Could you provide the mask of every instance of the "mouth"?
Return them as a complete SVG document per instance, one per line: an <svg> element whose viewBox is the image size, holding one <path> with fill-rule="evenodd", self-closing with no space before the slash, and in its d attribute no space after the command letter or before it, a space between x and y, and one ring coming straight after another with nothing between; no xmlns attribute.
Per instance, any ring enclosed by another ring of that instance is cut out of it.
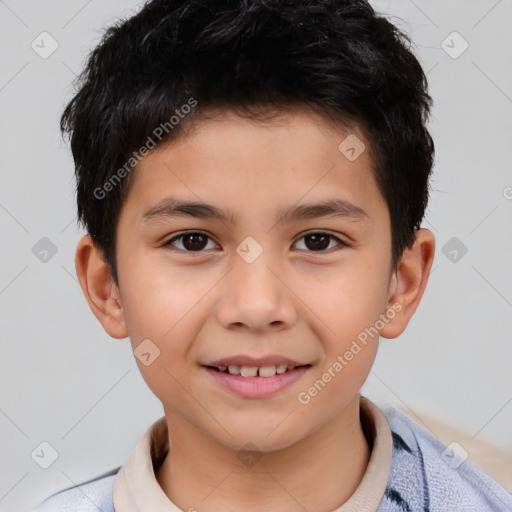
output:
<svg viewBox="0 0 512 512"><path fill-rule="evenodd" d="M240 397L254 399L271 397L279 394L302 378L303 375L307 373L312 366L311 364L286 364L282 362L278 364L252 365L218 364L202 365L202 367L214 384L224 390L237 395Z"/></svg>
<svg viewBox="0 0 512 512"><path fill-rule="evenodd" d="M252 377L270 378L276 375L281 375L292 371L298 368L310 367L310 364L304 365L293 365L280 364L276 365L256 366L245 366L233 365L205 366L205 367L218 372L235 376L239 376L247 378Z"/></svg>

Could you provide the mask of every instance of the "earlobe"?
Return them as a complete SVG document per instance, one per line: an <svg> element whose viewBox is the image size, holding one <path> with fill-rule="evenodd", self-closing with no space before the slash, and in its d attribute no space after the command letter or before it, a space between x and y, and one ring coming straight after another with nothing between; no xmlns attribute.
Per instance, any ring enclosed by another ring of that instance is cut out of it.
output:
<svg viewBox="0 0 512 512"><path fill-rule="evenodd" d="M390 281L387 311L393 310L393 315L388 315L389 320L381 332L381 336L387 338L394 338L400 335L405 329L408 323L418 306L425 290L435 253L435 237L428 229L421 229L416 232L416 240L411 248L405 250L397 267Z"/></svg>
<svg viewBox="0 0 512 512"><path fill-rule="evenodd" d="M110 336L120 339L128 336L121 299L118 288L113 281L109 266L104 260L101 252L95 245L90 235L86 235L78 242L75 259L75 265L77 274L82 290L91 310Z"/></svg>

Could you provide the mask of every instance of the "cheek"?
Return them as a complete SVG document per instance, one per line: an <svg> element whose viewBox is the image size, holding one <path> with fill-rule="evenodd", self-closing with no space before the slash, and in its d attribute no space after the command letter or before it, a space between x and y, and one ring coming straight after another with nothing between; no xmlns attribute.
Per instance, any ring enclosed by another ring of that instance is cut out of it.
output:
<svg viewBox="0 0 512 512"><path fill-rule="evenodd" d="M123 298L123 304L130 338L135 345L145 338L153 339L157 342L164 342L171 339L176 340L176 336L182 328L183 323L194 311L219 279L206 270L202 271L197 268L187 267L176 268L171 266L163 257L157 261L133 261L134 265L126 266L130 270L124 273L122 290Z"/></svg>
<svg viewBox="0 0 512 512"><path fill-rule="evenodd" d="M315 313L323 321L318 324L322 332L317 333L323 340L325 356L319 371L320 379L310 385L314 387L306 391L305 401L310 401L312 408L330 407L333 413L341 407L345 406L350 398L357 394L367 377L375 358L378 349L379 329L374 328L386 306L388 274L385 270L385 264L368 258L366 263L362 258L356 262L328 275L329 279L317 280L314 293L309 293ZM315 393L322 394L322 398L317 399Z"/></svg>
<svg viewBox="0 0 512 512"><path fill-rule="evenodd" d="M325 273L306 285L302 284L304 301L317 317L321 320L330 341L330 346L343 348L344 344L350 341L366 328L373 326L385 307L388 289L388 276L382 264L378 266L374 263L366 264L362 261L353 264L341 265L335 272L331 271Z"/></svg>
<svg viewBox="0 0 512 512"><path fill-rule="evenodd" d="M322 306L316 312L322 321L318 323L324 350L324 358L313 379L302 389L297 399L309 416L316 417L333 416L346 406L358 394L370 371L378 349L378 333L374 327L382 311L385 295L381 289L369 280L365 284L352 274L345 279L341 276L323 289L317 289L317 304Z"/></svg>
<svg viewBox="0 0 512 512"><path fill-rule="evenodd" d="M169 396L181 396L184 392L179 382L185 382L189 356L198 330L204 322L204 304L208 294L219 280L217 275L212 276L211 272L182 267L178 270L170 266L164 257L158 262L134 258L126 258L119 272L124 313L132 348L135 353L136 361L142 376L153 393L164 403ZM149 357L136 357L142 350L151 354ZM148 358L151 362L145 365Z"/></svg>

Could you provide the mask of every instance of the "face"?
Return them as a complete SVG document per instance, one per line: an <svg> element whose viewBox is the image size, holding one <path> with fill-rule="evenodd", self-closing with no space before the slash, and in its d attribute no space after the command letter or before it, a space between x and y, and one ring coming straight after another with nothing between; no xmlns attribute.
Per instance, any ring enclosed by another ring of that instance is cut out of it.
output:
<svg viewBox="0 0 512 512"><path fill-rule="evenodd" d="M188 135L150 152L139 164L127 199L121 211L117 234L117 256L120 300L127 330L134 350L144 341L147 365L136 359L147 385L162 402L168 422L179 428L198 431L235 450L249 442L264 452L286 447L309 437L353 404L377 354L378 334L387 318L392 277L390 220L386 204L374 180L368 148L353 161L338 148L349 132L332 127L308 111L292 111L265 124L247 120L229 112L199 123ZM369 146L360 131L352 131L362 141Z"/></svg>

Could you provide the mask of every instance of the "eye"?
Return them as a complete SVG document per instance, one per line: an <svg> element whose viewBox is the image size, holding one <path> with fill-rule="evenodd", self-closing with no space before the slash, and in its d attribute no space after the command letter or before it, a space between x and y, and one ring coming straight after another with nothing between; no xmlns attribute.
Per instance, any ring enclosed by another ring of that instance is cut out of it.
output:
<svg viewBox="0 0 512 512"><path fill-rule="evenodd" d="M203 233L190 231L178 234L163 244L165 246L173 246L185 252L202 252L204 248L208 249L215 248L216 245L210 237ZM213 246L208 247L208 241L210 241ZM174 244L178 241L181 247Z"/></svg>
<svg viewBox="0 0 512 512"><path fill-rule="evenodd" d="M204 250L215 248L217 245L209 236L202 232L190 231L178 234L163 244L165 246L172 246L184 252L204 252ZM329 249L339 250L343 246L348 245L337 237L327 232L311 232L303 235L299 241L294 245L300 245L300 241L304 239L303 247L296 248L310 252L325 252Z"/></svg>
<svg viewBox="0 0 512 512"><path fill-rule="evenodd" d="M337 242L334 246L336 251L342 248L340 247L349 245L338 238L331 234L324 232L311 232L304 234L300 240L305 239L304 247L299 247L302 251L305 247L305 249L311 252L326 252L326 249L330 249L334 247L330 244L333 241Z"/></svg>

